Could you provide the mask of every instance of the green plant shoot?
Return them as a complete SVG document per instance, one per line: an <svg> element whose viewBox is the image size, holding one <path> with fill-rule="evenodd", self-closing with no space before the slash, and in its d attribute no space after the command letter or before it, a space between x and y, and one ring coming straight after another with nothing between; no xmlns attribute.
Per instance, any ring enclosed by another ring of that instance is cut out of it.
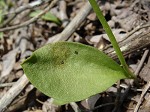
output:
<svg viewBox="0 0 150 112"><path fill-rule="evenodd" d="M115 50L118 57L120 61L122 66L126 72L129 76L129 77L134 78L136 77L129 71L129 70L125 60L122 53L121 52L121 51L117 42L113 33L112 32L112 31L109 26L105 18L102 13L102 12L99 7L95 0L89 0L90 3L93 9L102 25L108 36L111 42L114 49Z"/></svg>

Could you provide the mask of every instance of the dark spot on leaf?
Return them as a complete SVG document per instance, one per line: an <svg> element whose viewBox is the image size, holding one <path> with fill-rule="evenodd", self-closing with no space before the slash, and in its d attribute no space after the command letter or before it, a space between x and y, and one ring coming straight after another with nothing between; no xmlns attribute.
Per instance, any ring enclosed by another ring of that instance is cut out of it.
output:
<svg viewBox="0 0 150 112"><path fill-rule="evenodd" d="M78 52L76 51L73 53L78 54Z"/></svg>
<svg viewBox="0 0 150 112"><path fill-rule="evenodd" d="M36 55L32 55L30 58L30 62L33 64L37 62L37 58Z"/></svg>
<svg viewBox="0 0 150 112"><path fill-rule="evenodd" d="M61 64L64 64L64 61L61 61Z"/></svg>

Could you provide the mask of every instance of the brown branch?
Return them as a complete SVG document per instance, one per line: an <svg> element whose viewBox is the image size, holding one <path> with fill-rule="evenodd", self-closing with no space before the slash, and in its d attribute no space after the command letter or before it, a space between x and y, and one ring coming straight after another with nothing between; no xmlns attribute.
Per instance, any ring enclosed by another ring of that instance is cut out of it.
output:
<svg viewBox="0 0 150 112"><path fill-rule="evenodd" d="M86 2L84 6L81 8L79 12L73 19L66 27L62 32L50 38L49 39L47 43L50 43L60 41L64 41L68 39L75 31L81 24L85 19L90 12L92 8L90 4L88 3L90 2Z"/></svg>
<svg viewBox="0 0 150 112"><path fill-rule="evenodd" d="M144 28L150 27L150 22L147 23L143 25L139 26L138 26L126 35L123 39L124 40L119 41L119 43L123 42L124 41L133 34L138 31Z"/></svg>
<svg viewBox="0 0 150 112"><path fill-rule="evenodd" d="M0 100L0 112L4 112L7 108L7 107L14 99L24 88L29 82L26 76L24 75L9 89L9 90Z"/></svg>
<svg viewBox="0 0 150 112"><path fill-rule="evenodd" d="M142 92L141 96L134 110L134 112L138 112L138 110L142 102L143 98L150 87L150 80L146 85L143 91Z"/></svg>
<svg viewBox="0 0 150 112"><path fill-rule="evenodd" d="M143 34L141 34L132 38L132 40L131 40L127 43L121 43L120 48L123 53L123 54L126 58L129 54L136 52L136 51L141 49L142 48L150 46L150 32ZM116 53L114 52L113 48L109 48L106 50L104 50L104 52L114 59L117 59Z"/></svg>

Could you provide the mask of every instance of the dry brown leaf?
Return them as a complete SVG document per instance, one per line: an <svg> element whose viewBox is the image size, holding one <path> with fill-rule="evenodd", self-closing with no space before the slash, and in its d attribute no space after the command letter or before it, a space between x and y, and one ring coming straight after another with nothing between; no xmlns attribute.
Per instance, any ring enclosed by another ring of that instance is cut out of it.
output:
<svg viewBox="0 0 150 112"><path fill-rule="evenodd" d="M16 57L18 50L18 48L15 48L15 49L9 52L2 57L3 62L2 63L2 72L0 78L1 80L1 78L6 76L9 75L12 70L14 65L16 61Z"/></svg>

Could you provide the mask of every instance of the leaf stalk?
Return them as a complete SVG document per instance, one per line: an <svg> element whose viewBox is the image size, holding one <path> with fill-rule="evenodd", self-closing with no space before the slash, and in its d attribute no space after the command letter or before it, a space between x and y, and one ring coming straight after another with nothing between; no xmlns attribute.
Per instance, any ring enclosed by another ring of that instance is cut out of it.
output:
<svg viewBox="0 0 150 112"><path fill-rule="evenodd" d="M93 9L102 25L109 38L114 49L118 57L123 68L126 72L128 76L128 77L133 78L135 78L135 75L132 73L131 72L128 67L128 65L127 65L123 55L121 51L114 35L112 32L112 31L107 22L104 16L103 15L103 14L96 1L97 0L89 0L90 3Z"/></svg>

